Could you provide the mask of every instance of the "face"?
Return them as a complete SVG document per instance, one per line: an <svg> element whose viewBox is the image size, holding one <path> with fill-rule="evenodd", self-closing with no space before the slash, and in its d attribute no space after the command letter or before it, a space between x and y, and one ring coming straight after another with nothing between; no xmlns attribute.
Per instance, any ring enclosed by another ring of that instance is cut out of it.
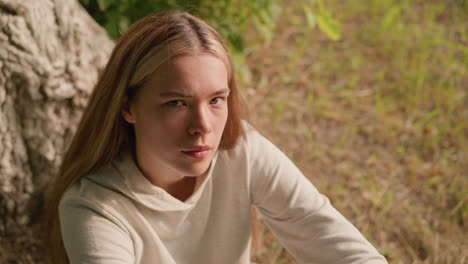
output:
<svg viewBox="0 0 468 264"><path fill-rule="evenodd" d="M228 109L227 98L229 93L227 68L223 62L213 55L204 54L202 55L188 55L176 57L161 65L122 112L126 121L134 125L136 140L136 153L139 166L166 177L171 174L175 177L186 176L199 176L206 171L219 145L226 123L228 115Z"/></svg>

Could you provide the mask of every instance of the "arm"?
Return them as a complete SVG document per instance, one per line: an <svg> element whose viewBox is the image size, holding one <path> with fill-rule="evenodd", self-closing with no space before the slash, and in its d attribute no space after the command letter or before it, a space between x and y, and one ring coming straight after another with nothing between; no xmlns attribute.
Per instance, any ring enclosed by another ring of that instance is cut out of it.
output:
<svg viewBox="0 0 468 264"><path fill-rule="evenodd" d="M285 155L270 142L256 132L251 130L248 140L248 157L251 169L251 196L252 202L264 217L267 225L291 254L296 258L299 263L328 263L383 264L387 262L353 225L338 212L330 203L329 199L320 193L312 184Z"/></svg>
<svg viewBox="0 0 468 264"><path fill-rule="evenodd" d="M59 213L61 229L63 241L70 263L73 264L83 263L90 264L104 263L108 264L125 264L134 263L133 244L131 239L126 231L119 227L118 222L113 216L107 213L92 202L80 197L76 197L63 200L59 208Z"/></svg>

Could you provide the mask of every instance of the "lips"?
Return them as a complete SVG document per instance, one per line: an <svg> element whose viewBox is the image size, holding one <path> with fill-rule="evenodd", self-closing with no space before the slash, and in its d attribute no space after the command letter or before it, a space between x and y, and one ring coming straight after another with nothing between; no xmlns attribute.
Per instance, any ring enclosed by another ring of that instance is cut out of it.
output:
<svg viewBox="0 0 468 264"><path fill-rule="evenodd" d="M212 148L210 146L204 145L206 146L196 146L190 147L182 151L182 153L195 158L202 158L206 157Z"/></svg>

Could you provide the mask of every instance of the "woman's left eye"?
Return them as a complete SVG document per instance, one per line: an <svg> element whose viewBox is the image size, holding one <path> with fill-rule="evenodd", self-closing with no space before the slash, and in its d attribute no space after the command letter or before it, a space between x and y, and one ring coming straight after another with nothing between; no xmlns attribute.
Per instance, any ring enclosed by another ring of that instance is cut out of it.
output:
<svg viewBox="0 0 468 264"><path fill-rule="evenodd" d="M210 104L218 105L222 103L223 103L224 99L225 98L217 97L215 98L213 98L210 102Z"/></svg>

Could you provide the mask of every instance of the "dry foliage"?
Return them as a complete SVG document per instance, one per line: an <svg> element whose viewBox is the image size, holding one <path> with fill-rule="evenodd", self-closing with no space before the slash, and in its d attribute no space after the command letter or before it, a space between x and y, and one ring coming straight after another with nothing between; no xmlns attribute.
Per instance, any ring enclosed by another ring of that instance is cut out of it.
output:
<svg viewBox="0 0 468 264"><path fill-rule="evenodd" d="M409 1L375 0L366 2L330 0L325 3L342 25L342 35L340 41L331 41L316 29L307 27L301 5L290 6L283 10L277 34L270 42L257 43L255 31L250 37L251 49L249 53L248 62L252 69L252 79L246 93L257 127L291 157L304 173L361 232L386 256L390 263L468 263L467 229L468 205L468 93L468 14L460 1ZM264 246L255 256L256 263L294 263L294 261L271 236L267 230L262 229Z"/></svg>

